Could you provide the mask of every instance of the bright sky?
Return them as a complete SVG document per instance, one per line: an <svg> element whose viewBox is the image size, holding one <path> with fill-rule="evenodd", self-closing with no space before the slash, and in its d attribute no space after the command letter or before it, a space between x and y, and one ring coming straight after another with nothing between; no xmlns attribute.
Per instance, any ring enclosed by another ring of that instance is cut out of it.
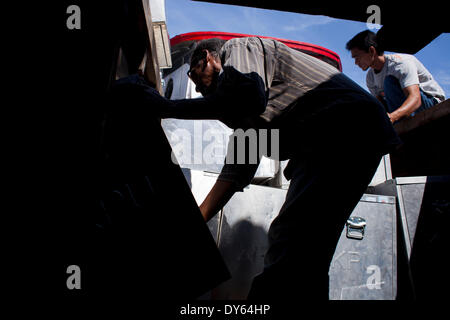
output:
<svg viewBox="0 0 450 320"><path fill-rule="evenodd" d="M249 34L274 37L311 43L325 47L339 54L341 59L344 73L367 90L365 83L366 73L356 66L350 54L345 48L346 42L359 32L367 29L366 23L331 18L324 16L318 16L270 10L228 5L198 2L187 0L166 0L166 21L170 37L183 33L202 31L217 31ZM415 55L431 73L446 93L448 99L450 95L450 33L441 35Z"/></svg>

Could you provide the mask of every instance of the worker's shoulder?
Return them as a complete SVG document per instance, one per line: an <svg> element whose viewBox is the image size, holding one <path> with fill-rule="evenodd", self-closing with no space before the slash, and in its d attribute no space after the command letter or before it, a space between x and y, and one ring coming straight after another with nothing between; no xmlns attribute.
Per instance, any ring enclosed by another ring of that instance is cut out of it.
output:
<svg viewBox="0 0 450 320"><path fill-rule="evenodd" d="M259 38L257 37L236 37L238 38L233 38L226 41L225 46L233 46L246 45L254 43L259 42Z"/></svg>
<svg viewBox="0 0 450 320"><path fill-rule="evenodd" d="M385 58L388 63L389 64L394 66L397 65L401 65L406 64L417 61L417 58L413 55L402 53L392 53L394 54L389 54L385 55Z"/></svg>
<svg viewBox="0 0 450 320"><path fill-rule="evenodd" d="M261 46L261 40L263 40L264 42L264 47L269 47L266 42L264 40L257 37L242 37L238 38L233 38L229 40L223 45L222 50L223 51L243 50L251 52L255 51L259 51L263 50Z"/></svg>

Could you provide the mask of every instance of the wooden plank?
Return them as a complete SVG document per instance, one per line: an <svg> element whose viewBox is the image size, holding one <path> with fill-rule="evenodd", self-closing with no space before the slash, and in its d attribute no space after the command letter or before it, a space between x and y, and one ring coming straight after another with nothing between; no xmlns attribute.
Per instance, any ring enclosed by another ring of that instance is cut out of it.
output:
<svg viewBox="0 0 450 320"><path fill-rule="evenodd" d="M413 117L408 118L394 125L395 129L399 135L402 135L425 125L431 122L446 116L450 115L450 99L448 99L424 111L417 114Z"/></svg>
<svg viewBox="0 0 450 320"><path fill-rule="evenodd" d="M450 172L450 155L448 151L450 149L448 136L447 132L450 124L450 100L447 100L409 119L405 120L394 126L403 142L396 151L391 154L391 165L393 176L397 177L402 176L417 176L448 175Z"/></svg>
<svg viewBox="0 0 450 320"><path fill-rule="evenodd" d="M172 66L170 47L169 40L167 36L167 30L165 22L153 22L153 27L154 35L157 47L156 47L158 62L160 68L171 68Z"/></svg>
<svg viewBox="0 0 450 320"><path fill-rule="evenodd" d="M157 58L156 43L153 31L153 26L151 16L151 12L148 0L142 0L142 4L143 6L146 26L149 46L139 69L142 70L144 76L150 83L154 84L156 89L162 94L163 94L161 83L160 71L159 64Z"/></svg>

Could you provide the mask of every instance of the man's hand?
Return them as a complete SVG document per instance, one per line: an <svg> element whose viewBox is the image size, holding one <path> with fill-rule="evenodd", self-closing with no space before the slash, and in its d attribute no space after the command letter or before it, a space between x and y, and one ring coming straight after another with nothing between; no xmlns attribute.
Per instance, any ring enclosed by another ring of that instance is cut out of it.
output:
<svg viewBox="0 0 450 320"><path fill-rule="evenodd" d="M200 210L203 217L206 223L207 222L216 214L209 214L209 213L205 205L204 204L203 202L199 207Z"/></svg>
<svg viewBox="0 0 450 320"><path fill-rule="evenodd" d="M405 93L406 99L402 105L397 109L388 115L392 123L397 121L404 117L408 117L419 108L421 104L421 100L420 89L418 85L412 85L403 89L404 93Z"/></svg>
<svg viewBox="0 0 450 320"><path fill-rule="evenodd" d="M396 122L398 120L393 113L387 113L388 116L391 122L392 123Z"/></svg>

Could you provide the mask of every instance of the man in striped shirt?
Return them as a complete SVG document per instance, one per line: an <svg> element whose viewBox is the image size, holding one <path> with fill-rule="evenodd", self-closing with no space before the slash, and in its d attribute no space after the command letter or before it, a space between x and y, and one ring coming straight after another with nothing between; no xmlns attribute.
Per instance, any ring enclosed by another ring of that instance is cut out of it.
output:
<svg viewBox="0 0 450 320"><path fill-rule="evenodd" d="M285 203L270 227L269 234L269 248L266 254L264 271L254 279L249 299L328 299L328 269L345 222L357 204L374 174L383 155L391 151L399 140L381 104L351 80L332 66L320 60L290 48L278 41L249 37L228 40L210 39L200 42L193 53L188 74L204 97L195 99L166 100L148 88L146 98L160 116L164 118L199 119L219 119L233 129L265 129L278 131L279 140L271 148L278 148L277 160L290 160L284 172L290 184ZM250 183L258 167L260 156L255 163L235 163L228 158L213 188L200 206L200 211L207 222L223 207L236 191L240 191ZM311 221L316 221L318 225L311 225ZM228 153L236 151L229 147Z"/></svg>

